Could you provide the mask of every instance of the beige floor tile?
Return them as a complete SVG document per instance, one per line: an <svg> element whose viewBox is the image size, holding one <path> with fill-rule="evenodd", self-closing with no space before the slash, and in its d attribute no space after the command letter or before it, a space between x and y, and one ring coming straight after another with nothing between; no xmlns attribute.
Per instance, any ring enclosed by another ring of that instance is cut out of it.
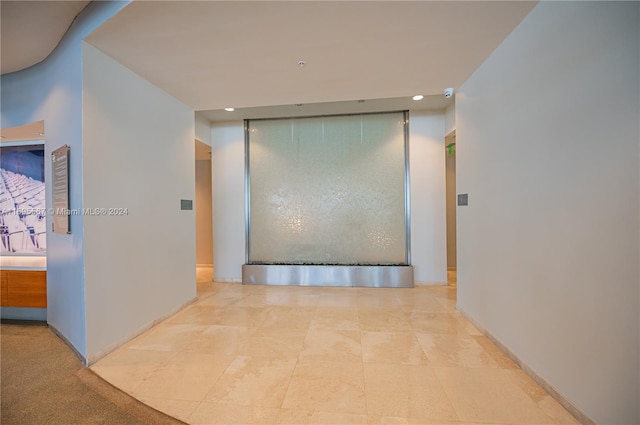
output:
<svg viewBox="0 0 640 425"><path fill-rule="evenodd" d="M286 329L282 330L274 329L264 329L256 328L247 341L247 342L238 348L238 355L257 357L268 357L297 358L303 346L307 334L307 330L296 330Z"/></svg>
<svg viewBox="0 0 640 425"><path fill-rule="evenodd" d="M199 336L184 347L182 351L190 351L208 354L226 356L236 356L240 350L248 344L251 335L255 332L255 328L217 325L207 327Z"/></svg>
<svg viewBox="0 0 640 425"><path fill-rule="evenodd" d="M412 419L408 418L404 417L376 416L368 416L368 425L410 425ZM415 421L421 421L420 424L422 425L425 421L421 419L413 419Z"/></svg>
<svg viewBox="0 0 640 425"><path fill-rule="evenodd" d="M211 324L231 326L248 327L256 327L262 322L267 312L264 308L256 307L242 307L234 304L228 307L221 309Z"/></svg>
<svg viewBox="0 0 640 425"><path fill-rule="evenodd" d="M196 273L197 295L199 298L203 298L209 295L214 291L213 272L213 267L196 267Z"/></svg>
<svg viewBox="0 0 640 425"><path fill-rule="evenodd" d="M242 288L242 293L246 296L254 294L264 294L268 291L272 291L274 289L279 289L265 285L245 285L241 284Z"/></svg>
<svg viewBox="0 0 640 425"><path fill-rule="evenodd" d="M403 365L364 364L367 407L368 414L376 416L405 417L409 418L451 421L457 420L453 406L439 382L432 368L425 366Z"/></svg>
<svg viewBox="0 0 640 425"><path fill-rule="evenodd" d="M416 337L423 349L431 365L435 367L464 367L468 368L483 367L496 368L499 366L486 351L470 336L439 334L428 334L416 333Z"/></svg>
<svg viewBox="0 0 640 425"><path fill-rule="evenodd" d="M360 329L358 311L357 307L347 307L343 308L331 307L316 307L313 318L310 324L310 328L325 329L329 329L350 330L359 331Z"/></svg>
<svg viewBox="0 0 640 425"><path fill-rule="evenodd" d="M159 398L189 401L201 401L226 369L234 357L226 357L190 352L180 352L157 370L144 379L133 391L136 396L151 398Z"/></svg>
<svg viewBox="0 0 640 425"><path fill-rule="evenodd" d="M366 414L366 405L362 364L350 362L303 362L296 365L282 408L323 411L328 412Z"/></svg>
<svg viewBox="0 0 640 425"><path fill-rule="evenodd" d="M468 335L464 327L459 321L455 313L439 313L413 312L409 319L412 329L417 333L444 334L451 334L456 335L460 334L464 335Z"/></svg>
<svg viewBox="0 0 640 425"><path fill-rule="evenodd" d="M256 293L248 295L238 302L238 305L250 307L281 306L297 306L314 307L319 303L320 295L311 291L306 291L307 288L296 288L285 287L281 288L268 288L268 290L262 293Z"/></svg>
<svg viewBox="0 0 640 425"><path fill-rule="evenodd" d="M343 413L338 413L322 412L310 410L286 409L282 409L276 422L279 425L367 425L367 416L363 415Z"/></svg>
<svg viewBox="0 0 640 425"><path fill-rule="evenodd" d="M139 350L122 347L103 358L92 366L91 370L115 386L130 394L132 394L137 386L148 376L157 370L164 364L177 354L171 351L161 351Z"/></svg>
<svg viewBox="0 0 640 425"><path fill-rule="evenodd" d="M129 394L135 396L135 389L143 382L145 378L149 376L157 370L160 366L92 366L91 369L99 376L116 387Z"/></svg>
<svg viewBox="0 0 640 425"><path fill-rule="evenodd" d="M451 312L457 311L457 303L456 299L452 299L447 297L436 297L436 300L447 310Z"/></svg>
<svg viewBox="0 0 640 425"><path fill-rule="evenodd" d="M549 424L553 422L519 386L515 378L511 375L509 370L484 368L436 368L436 373L452 403L461 422L488 422L512 424Z"/></svg>
<svg viewBox="0 0 640 425"><path fill-rule="evenodd" d="M472 335L472 338L491 356L493 360L497 363L498 367L505 369L519 369L519 367L511 360L493 343L489 339L484 336Z"/></svg>
<svg viewBox="0 0 640 425"><path fill-rule="evenodd" d="M517 424L509 424L490 422L461 422L457 425L519 425Z"/></svg>
<svg viewBox="0 0 640 425"><path fill-rule="evenodd" d="M425 288L428 292L432 293L436 297L446 299L454 301L457 299L457 288L454 287L441 285L442 286L429 286Z"/></svg>
<svg viewBox="0 0 640 425"><path fill-rule="evenodd" d="M271 306L263 308L264 313L261 317L261 320L257 323L256 327L266 330L277 330L306 331L309 327L312 320L315 314L315 307L309 307Z"/></svg>
<svg viewBox="0 0 640 425"><path fill-rule="evenodd" d="M458 317L459 322L461 323L465 330L469 335L476 336L481 336L485 335L468 320L466 319L460 314Z"/></svg>
<svg viewBox="0 0 640 425"><path fill-rule="evenodd" d="M228 291L214 292L207 296L200 301L197 305L201 306L226 307L230 305L238 303L244 297L242 293Z"/></svg>
<svg viewBox="0 0 640 425"><path fill-rule="evenodd" d="M465 425L576 424L575 419L526 375L477 329L456 311L456 289L451 287L421 287L410 289L272 287L231 283L208 282L207 273L199 272L199 301L99 361L91 369L110 382L159 410L192 424L238 423L243 424L356 424Z"/></svg>
<svg viewBox="0 0 640 425"><path fill-rule="evenodd" d="M299 356L300 361L347 361L361 363L362 358L361 335L359 331L328 329L319 329L315 328L308 331L304 344Z"/></svg>
<svg viewBox="0 0 640 425"><path fill-rule="evenodd" d="M448 311L452 312L456 311L457 299L457 288L454 286L431 286L425 289L426 291L433 295L435 299L443 305Z"/></svg>
<svg viewBox="0 0 640 425"><path fill-rule="evenodd" d="M359 308L359 317L360 327L362 331L397 332L410 332L412 328L410 320L411 314L402 310L400 307L393 309L386 309L378 308L374 309L370 308Z"/></svg>
<svg viewBox="0 0 640 425"><path fill-rule="evenodd" d="M350 307L354 308L358 306L358 298L356 288L323 288L323 289L318 302L317 307L346 308Z"/></svg>
<svg viewBox="0 0 640 425"><path fill-rule="evenodd" d="M433 295L425 291L420 291L419 289L411 290L409 289L403 292L397 291L396 297L403 310L410 311L420 311L434 313L444 313L448 311Z"/></svg>
<svg viewBox="0 0 640 425"><path fill-rule="evenodd" d="M511 370L508 372L510 376L515 382L537 405L545 414L551 418L554 424L580 424L577 420L530 377L521 370Z"/></svg>
<svg viewBox="0 0 640 425"><path fill-rule="evenodd" d="M170 351L146 350L137 349L126 347L121 347L104 357L94 364L91 368L97 367L118 366L160 366L177 354Z"/></svg>
<svg viewBox="0 0 640 425"><path fill-rule="evenodd" d="M457 285L457 271L455 270L448 270L447 273L447 283L449 287L456 287Z"/></svg>
<svg viewBox="0 0 640 425"><path fill-rule="evenodd" d="M241 283L237 282L232 283L228 282L218 282L214 281L213 292L218 293L222 292L226 292L245 293L247 287Z"/></svg>
<svg viewBox="0 0 640 425"><path fill-rule="evenodd" d="M241 405L261 406L278 408L282 405L296 362L295 358L284 359L260 357L252 357L240 356L235 358L224 373L205 397L205 400Z"/></svg>
<svg viewBox="0 0 640 425"><path fill-rule="evenodd" d="M368 424L371 425L459 425L458 421L449 421L433 419L429 419L419 418L421 419L414 418L394 417L390 417L368 416Z"/></svg>
<svg viewBox="0 0 640 425"><path fill-rule="evenodd" d="M395 294L399 289L383 288L355 288L357 297L357 304L358 308L371 309L400 309L400 304Z"/></svg>
<svg viewBox="0 0 640 425"><path fill-rule="evenodd" d="M207 329L207 325L191 324L174 324L162 323L159 325L125 345L125 347L132 349L163 351L179 351L194 340L203 332Z"/></svg>
<svg viewBox="0 0 640 425"><path fill-rule="evenodd" d="M429 363L420 344L412 332L395 333L389 332L372 332L362 331L362 345L363 359L365 363L379 363L404 364L425 365Z"/></svg>
<svg viewBox="0 0 640 425"><path fill-rule="evenodd" d="M184 422L187 422L189 417L198 406L199 402L191 401L174 400L153 398L148 398L140 397L139 400L145 404L155 409Z"/></svg>
<svg viewBox="0 0 640 425"><path fill-rule="evenodd" d="M179 324L186 325L210 325L215 323L217 318L221 315L222 308L208 305L203 305L199 303L188 307L182 311L176 314L162 323L164 325L175 325Z"/></svg>
<svg viewBox="0 0 640 425"><path fill-rule="evenodd" d="M258 406L249 406L229 404L212 401L202 401L188 419L187 423L195 425L220 425L224 424L245 425L274 425L280 409Z"/></svg>

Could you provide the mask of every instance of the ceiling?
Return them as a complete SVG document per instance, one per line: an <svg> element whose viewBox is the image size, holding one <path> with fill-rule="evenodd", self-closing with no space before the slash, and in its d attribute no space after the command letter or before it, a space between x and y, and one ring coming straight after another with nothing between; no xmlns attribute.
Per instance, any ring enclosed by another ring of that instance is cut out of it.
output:
<svg viewBox="0 0 640 425"><path fill-rule="evenodd" d="M131 3L88 37L88 41L127 67L213 121L412 109L441 109L451 103L441 95L446 87L459 87L529 12L537 2L517 1L138 1ZM3 74L26 68L43 60L57 44L75 17L89 1L13 1L1 0L1 70ZM420 103L413 102L410 97L415 94L427 95ZM224 112L223 107L236 107L234 112Z"/></svg>
<svg viewBox="0 0 640 425"><path fill-rule="evenodd" d="M197 113L214 122L250 119L280 118L314 116L365 113L389 111L401 111L414 109L427 110L443 110L453 103L453 98L448 99L441 95L425 96L421 101L415 101L407 96L398 98L357 100L353 101L331 102L261 107L240 108L230 112L223 109L203 111Z"/></svg>
<svg viewBox="0 0 640 425"><path fill-rule="evenodd" d="M256 1L134 1L90 35L86 40L125 66L197 111L218 110L206 114L214 119L223 107L253 108L271 105L305 105L330 102L401 98L416 94L441 95L446 87L459 87L531 10L535 2L513 1L407 1L298 1L294 2ZM305 61L305 67L298 66L301 60Z"/></svg>
<svg viewBox="0 0 640 425"><path fill-rule="evenodd" d="M83 10L90 1L15 1L1 0L0 5L0 56L0 73L4 74L21 70L36 64L45 59L57 45L79 12Z"/></svg>

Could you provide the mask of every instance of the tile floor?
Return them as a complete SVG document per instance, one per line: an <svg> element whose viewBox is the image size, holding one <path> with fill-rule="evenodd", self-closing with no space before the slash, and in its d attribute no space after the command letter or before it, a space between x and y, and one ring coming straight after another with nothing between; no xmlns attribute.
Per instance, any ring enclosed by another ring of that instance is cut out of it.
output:
<svg viewBox="0 0 640 425"><path fill-rule="evenodd" d="M556 424L578 424L576 420L455 310L456 287L420 287L409 289L321 288L247 286L235 283L210 283L211 269L198 270L200 300L97 362L92 369L103 378L152 407L191 424Z"/></svg>

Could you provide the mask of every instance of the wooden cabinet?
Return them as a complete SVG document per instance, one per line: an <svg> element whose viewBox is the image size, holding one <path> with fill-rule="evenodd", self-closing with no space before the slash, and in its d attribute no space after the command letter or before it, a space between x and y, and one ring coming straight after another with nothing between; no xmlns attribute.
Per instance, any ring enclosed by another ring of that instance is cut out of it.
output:
<svg viewBox="0 0 640 425"><path fill-rule="evenodd" d="M8 306L8 290L7 271L1 269L0 274L0 285L1 289L0 294L0 306Z"/></svg>
<svg viewBox="0 0 640 425"><path fill-rule="evenodd" d="M47 304L46 271L20 270L2 270L0 273L1 287L0 298L1 306L12 307L46 308Z"/></svg>

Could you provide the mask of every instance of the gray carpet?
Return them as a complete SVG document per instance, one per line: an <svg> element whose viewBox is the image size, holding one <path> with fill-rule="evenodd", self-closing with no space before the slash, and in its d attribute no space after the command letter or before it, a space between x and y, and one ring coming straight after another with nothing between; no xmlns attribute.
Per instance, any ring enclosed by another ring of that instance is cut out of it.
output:
<svg viewBox="0 0 640 425"><path fill-rule="evenodd" d="M183 424L183 422L167 416L139 402L106 382L83 366L67 345L44 324L32 324L3 321L0 328L0 424L5 425L89 425L97 424L124 425L154 424L161 425Z"/></svg>

